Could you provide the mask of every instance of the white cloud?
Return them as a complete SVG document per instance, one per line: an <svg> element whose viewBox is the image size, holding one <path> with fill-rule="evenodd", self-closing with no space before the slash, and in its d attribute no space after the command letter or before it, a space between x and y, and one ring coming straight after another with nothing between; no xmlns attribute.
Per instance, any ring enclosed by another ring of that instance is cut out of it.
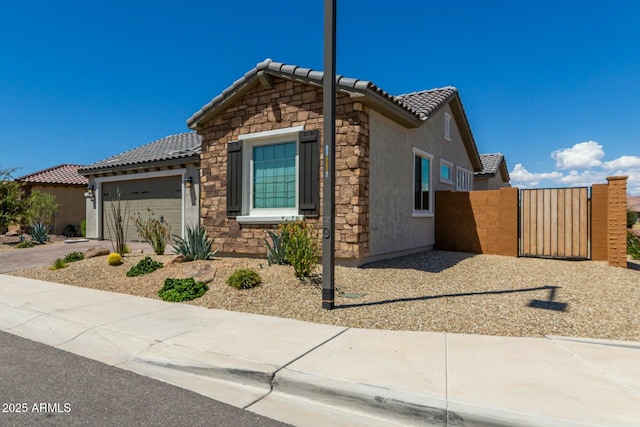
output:
<svg viewBox="0 0 640 427"><path fill-rule="evenodd" d="M562 177L562 173L557 172L543 173L532 173L527 170L521 163L517 163L514 167L510 173L510 177L512 181L527 183L531 186L536 186L540 180L556 180Z"/></svg>
<svg viewBox="0 0 640 427"><path fill-rule="evenodd" d="M593 140L576 144L571 148L567 148L554 151L550 156L556 160L556 170L549 172L530 172L520 163L516 164L510 172L511 184L522 188L590 186L594 184L607 182L606 177L611 176L628 176L627 185L627 192L631 195L640 195L640 157L625 155L613 160L603 162L604 151L601 145ZM568 172L561 172L557 170L568 170Z"/></svg>
<svg viewBox="0 0 640 427"><path fill-rule="evenodd" d="M563 170L566 169L582 169L596 167L602 164L601 160L604 156L604 152L601 145L597 142L593 141L589 141L576 144L572 147L558 150L551 153L551 157L556 161L556 168Z"/></svg>
<svg viewBox="0 0 640 427"><path fill-rule="evenodd" d="M605 170L624 169L635 169L640 170L640 157L636 156L627 156L625 155L611 161L604 162L602 166Z"/></svg>

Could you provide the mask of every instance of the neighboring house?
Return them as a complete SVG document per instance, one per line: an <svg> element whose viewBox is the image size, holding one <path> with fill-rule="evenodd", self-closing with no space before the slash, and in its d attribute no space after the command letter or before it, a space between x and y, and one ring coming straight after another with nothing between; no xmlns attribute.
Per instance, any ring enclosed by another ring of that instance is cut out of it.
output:
<svg viewBox="0 0 640 427"><path fill-rule="evenodd" d="M370 82L338 76L337 82L336 157L336 260L344 264L359 265L377 259L431 249L435 243L434 208L434 192L438 190L471 190L475 174L484 170L458 91L451 86L396 96L391 95ZM322 202L322 129L323 123L322 72L275 62L268 59L260 63L189 118L186 123L202 137L201 172L201 220L223 253L264 254L266 232L284 219L305 218L317 230L321 228Z"/></svg>
<svg viewBox="0 0 640 427"><path fill-rule="evenodd" d="M638 219L637 224L633 228L640 227L640 196L627 196L627 209L634 212L638 215Z"/></svg>
<svg viewBox="0 0 640 427"><path fill-rule="evenodd" d="M492 154L481 154L480 157L483 166L482 171L476 171L474 174L474 190L493 190L505 187L510 187L510 179L506 161L503 154L497 153Z"/></svg>
<svg viewBox="0 0 640 427"><path fill-rule="evenodd" d="M59 206L51 225L53 234L62 234L67 225L71 225L78 228L78 233L81 222L85 219L85 211L84 207L85 203L84 194L88 181L86 177L82 176L78 173L79 165L63 164L27 175L17 178L16 181L23 183L25 191L28 194L33 191L45 192L54 195Z"/></svg>
<svg viewBox="0 0 640 427"><path fill-rule="evenodd" d="M170 224L172 234L183 236L186 225L196 225L199 221L199 190L200 138L194 131L166 137L84 167L79 172L89 179L86 197L87 237L98 239L109 238L108 222L111 217L111 206L117 200L119 191L122 209L128 208L127 240L140 240L133 221L129 218L139 212L145 220L148 216L148 208L154 213L155 217Z"/></svg>

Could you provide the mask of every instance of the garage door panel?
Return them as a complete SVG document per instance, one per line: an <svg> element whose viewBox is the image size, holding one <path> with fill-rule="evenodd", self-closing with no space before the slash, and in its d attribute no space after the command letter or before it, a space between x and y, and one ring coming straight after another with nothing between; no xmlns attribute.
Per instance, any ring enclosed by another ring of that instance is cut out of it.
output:
<svg viewBox="0 0 640 427"><path fill-rule="evenodd" d="M155 217L164 221L170 225L172 234L181 234L182 209L181 181L180 176L103 183L103 234L105 238L110 238L107 226L107 217L111 215L111 206L119 188L121 192L121 203L126 203L129 213L129 217L134 217L139 213L143 218L147 218L149 208L153 212ZM129 219L126 232L128 240L142 240L138 234L133 220ZM125 211L125 205L121 209Z"/></svg>

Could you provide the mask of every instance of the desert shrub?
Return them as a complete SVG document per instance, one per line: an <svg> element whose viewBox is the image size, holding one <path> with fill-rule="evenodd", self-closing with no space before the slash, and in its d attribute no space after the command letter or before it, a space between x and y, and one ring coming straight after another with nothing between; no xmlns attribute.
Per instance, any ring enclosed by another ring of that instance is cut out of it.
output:
<svg viewBox="0 0 640 427"><path fill-rule="evenodd" d="M227 280L227 284L237 289L249 289L259 285L262 281L258 273L253 270L249 269L237 269Z"/></svg>
<svg viewBox="0 0 640 427"><path fill-rule="evenodd" d="M121 193L119 188L117 188L115 198L112 196L112 202L110 206L111 210L110 215L107 215L107 221L106 221L112 245L113 251L123 256L126 252L126 231L128 224L128 218L129 206L126 202L124 208L122 207L121 198Z"/></svg>
<svg viewBox="0 0 640 427"><path fill-rule="evenodd" d="M66 237L75 237L78 229L78 227L72 224L67 224L63 230L62 234Z"/></svg>
<svg viewBox="0 0 640 427"><path fill-rule="evenodd" d="M163 263L156 261L152 260L151 258L147 256L130 269L126 274L128 277L132 277L151 273L163 267Z"/></svg>
<svg viewBox="0 0 640 427"><path fill-rule="evenodd" d="M640 238L633 233L627 230L627 253L635 260L640 259Z"/></svg>
<svg viewBox="0 0 640 427"><path fill-rule="evenodd" d="M45 244L49 239L48 232L49 228L46 223L42 222L37 223L33 224L30 231L30 235L33 241L39 244Z"/></svg>
<svg viewBox="0 0 640 427"><path fill-rule="evenodd" d="M120 265L122 262L122 256L118 253L114 252L108 255L107 261L109 265L114 266Z"/></svg>
<svg viewBox="0 0 640 427"><path fill-rule="evenodd" d="M19 238L19 242L16 246L16 248L21 249L26 248L30 248L34 246L33 242L31 240L27 240L24 236L25 235L20 235Z"/></svg>
<svg viewBox="0 0 640 427"><path fill-rule="evenodd" d="M627 210L627 215L626 220L627 224L627 228L631 229L638 220L638 215L635 211Z"/></svg>
<svg viewBox="0 0 640 427"><path fill-rule="evenodd" d="M218 250L212 251L213 241L209 236L205 228L198 224L194 227L186 226L186 238L182 238L178 236L174 236L174 242L173 246L176 253L184 256L187 261L198 260L205 260L213 258Z"/></svg>
<svg viewBox="0 0 640 427"><path fill-rule="evenodd" d="M279 230L274 231L268 230L267 232L271 241L271 243L265 238L265 243L267 251L268 265L289 265L290 263L287 258L286 248L287 248L286 242L288 236Z"/></svg>
<svg viewBox="0 0 640 427"><path fill-rule="evenodd" d="M56 201L56 196L50 193L42 192L34 189L29 195L27 199L27 208L25 214L26 223L45 223L50 222L57 211L59 205Z"/></svg>
<svg viewBox="0 0 640 427"><path fill-rule="evenodd" d="M52 264L50 268L52 270L56 270L60 269L65 268L67 267L67 263L61 258L57 258Z"/></svg>
<svg viewBox="0 0 640 427"><path fill-rule="evenodd" d="M85 255L81 252L72 252L64 256L64 262L68 263L83 260Z"/></svg>
<svg viewBox="0 0 640 427"><path fill-rule="evenodd" d="M149 217L146 220L142 219L140 213L137 213L135 217L132 217L138 233L145 241L151 245L156 255L163 255L167 244L171 237L170 230L170 224L167 223L154 218L154 213L148 208Z"/></svg>
<svg viewBox="0 0 640 427"><path fill-rule="evenodd" d="M202 282L196 282L193 278L179 279L167 278L165 280L163 288L158 291L158 295L165 301L174 302L179 302L192 300L200 297L205 294L208 289L208 286Z"/></svg>
<svg viewBox="0 0 640 427"><path fill-rule="evenodd" d="M313 234L313 229L312 225L308 224L303 220L299 221L285 222L279 226L281 236L286 236L283 242L286 252L287 261L293 266L296 277L309 277L316 264L318 259L317 250L317 242Z"/></svg>
<svg viewBox="0 0 640 427"><path fill-rule="evenodd" d="M16 168L0 169L0 227L5 227L19 221L24 214L27 207L26 199L22 190L23 184L14 180L12 176Z"/></svg>
<svg viewBox="0 0 640 427"><path fill-rule="evenodd" d="M86 238L86 219L83 219L80 225L82 237L85 238Z"/></svg>

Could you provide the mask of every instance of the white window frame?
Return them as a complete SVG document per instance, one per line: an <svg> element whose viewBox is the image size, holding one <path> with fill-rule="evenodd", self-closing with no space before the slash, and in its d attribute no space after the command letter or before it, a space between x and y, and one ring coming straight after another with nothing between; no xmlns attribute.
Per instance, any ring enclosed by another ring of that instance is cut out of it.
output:
<svg viewBox="0 0 640 427"><path fill-rule="evenodd" d="M444 139L447 141L451 141L451 116L448 112L444 112Z"/></svg>
<svg viewBox="0 0 640 427"><path fill-rule="evenodd" d="M456 191L473 191L474 176L473 172L465 168L460 166L456 166Z"/></svg>
<svg viewBox="0 0 640 427"><path fill-rule="evenodd" d="M412 151L412 174L411 183L412 187L411 196L412 217L433 217L433 212L434 189L433 186L433 162L434 156L430 153L413 146ZM429 175L428 179L429 187L429 210L419 210L415 209L415 202L414 198L415 192L415 158L416 156L429 160Z"/></svg>
<svg viewBox="0 0 640 427"><path fill-rule="evenodd" d="M440 178L440 182L447 184L453 185L454 183L453 179L454 169L454 164L444 159L440 159L440 168L439 172ZM442 172L442 168L443 166L447 166L449 170L449 178L447 178L443 177Z"/></svg>
<svg viewBox="0 0 640 427"><path fill-rule="evenodd" d="M299 132L305 129L303 125L289 128L239 135L238 139L243 141L242 158L242 165L244 173L242 179L242 197L243 215L235 217L239 223L258 224L276 224L286 221L296 220L304 218L299 213ZM266 209L253 207L253 188L254 176L253 147L279 144L288 142L296 142L295 172L296 176L295 194L295 206L291 208L280 208Z"/></svg>

